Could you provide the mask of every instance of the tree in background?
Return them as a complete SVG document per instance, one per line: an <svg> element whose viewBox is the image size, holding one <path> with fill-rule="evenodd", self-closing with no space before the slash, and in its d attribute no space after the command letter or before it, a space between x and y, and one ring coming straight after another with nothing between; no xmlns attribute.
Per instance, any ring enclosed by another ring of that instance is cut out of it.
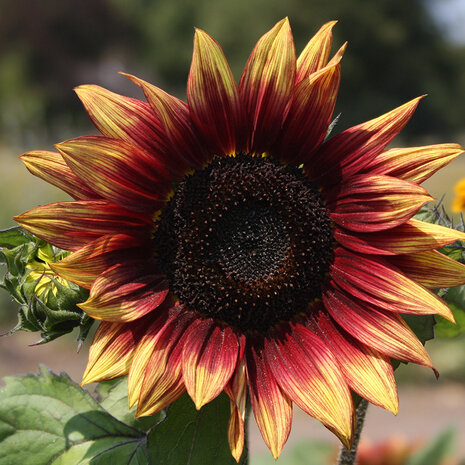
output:
<svg viewBox="0 0 465 465"><path fill-rule="evenodd" d="M291 17L297 46L301 48L322 22L334 19L340 20L334 31L336 44L341 45L343 38L349 41L350 53L344 57L344 77L337 108L342 114L339 127L344 128L382 113L421 93L431 94L406 130L406 136L422 136L433 133L444 137L463 129L463 111L459 103L464 100L465 50L446 41L422 0L398 1L342 0L324 1L291 0L285 3L267 0L215 0L189 0L181 3L170 0L86 0L33 2L3 0L0 18L0 102L1 129L3 136L24 144L28 134L41 132L46 140L50 132L67 136L71 128L78 133L78 126L85 124L77 100L71 96L71 88L81 83L97 83L121 93L139 95L137 90L115 73L120 70L136 74L182 95L189 67L193 26L208 29L222 45L237 78L240 74L242 64L257 34L265 32L269 25L284 16Z"/></svg>

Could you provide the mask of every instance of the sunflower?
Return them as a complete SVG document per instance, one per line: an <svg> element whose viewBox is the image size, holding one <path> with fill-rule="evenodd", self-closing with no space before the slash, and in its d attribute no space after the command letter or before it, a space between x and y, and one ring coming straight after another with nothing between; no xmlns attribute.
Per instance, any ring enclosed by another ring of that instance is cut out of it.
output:
<svg viewBox="0 0 465 465"><path fill-rule="evenodd" d="M455 186L454 189L455 197L452 202L451 207L451 208L454 213L458 213L463 212L465 211L465 179L461 179Z"/></svg>
<svg viewBox="0 0 465 465"><path fill-rule="evenodd" d="M257 42L237 85L219 44L202 30L196 30L186 103L135 76L127 76L144 91L147 102L125 97L91 84L75 89L102 136L78 137L56 145L58 152L33 151L21 157L31 172L69 193L76 200L40 206L15 218L21 225L44 240L73 253L51 267L57 274L90 290L90 297L80 307L100 324L91 348L84 384L128 375L129 404L141 415L154 415L187 391L198 409L224 391L229 396L232 410L227 434L233 456L239 461L242 452L247 394L262 437L276 459L290 433L293 402L332 431L349 448L354 424L353 392L396 414L399 402L390 358L434 368L428 355L400 314L438 314L453 321L449 308L430 289L464 284L465 267L434 250L464 237L463 233L411 218L431 197L419 184L463 151L455 144L384 150L407 123L419 102L419 97L379 117L327 138L340 81L340 64L345 45L329 60L334 22L323 25L297 59L289 22L284 18Z"/></svg>

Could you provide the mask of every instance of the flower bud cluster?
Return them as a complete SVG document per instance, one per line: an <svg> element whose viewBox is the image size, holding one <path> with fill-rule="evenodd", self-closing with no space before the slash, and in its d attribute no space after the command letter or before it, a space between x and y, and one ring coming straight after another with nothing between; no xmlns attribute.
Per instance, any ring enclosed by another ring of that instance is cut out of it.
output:
<svg viewBox="0 0 465 465"><path fill-rule="evenodd" d="M88 291L71 282L64 280L53 272L49 264L62 259L69 253L53 246L18 227L0 231L0 264L6 265L6 274L0 282L0 286L9 292L15 301L19 304L17 325L8 333L13 333L19 330L41 333L41 338L37 344L46 343L72 331L77 327L79 328L78 342L82 342L87 335L93 322L77 305L87 299Z"/></svg>

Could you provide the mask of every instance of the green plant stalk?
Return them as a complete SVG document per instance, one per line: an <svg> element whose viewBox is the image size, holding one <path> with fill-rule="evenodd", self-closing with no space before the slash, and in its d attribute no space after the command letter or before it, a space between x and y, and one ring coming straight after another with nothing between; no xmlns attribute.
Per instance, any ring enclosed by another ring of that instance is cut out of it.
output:
<svg viewBox="0 0 465 465"><path fill-rule="evenodd" d="M354 465L356 460L357 450L358 445L363 427L368 405L368 401L362 398L356 410L356 427L354 435L354 439L353 444L350 450L343 446L342 447L338 459L337 465Z"/></svg>

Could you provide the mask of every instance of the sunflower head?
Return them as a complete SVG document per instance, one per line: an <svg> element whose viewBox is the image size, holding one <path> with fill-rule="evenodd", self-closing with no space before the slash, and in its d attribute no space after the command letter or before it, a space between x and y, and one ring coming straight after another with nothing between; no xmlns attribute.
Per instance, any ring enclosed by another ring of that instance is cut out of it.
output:
<svg viewBox="0 0 465 465"><path fill-rule="evenodd" d="M398 402L391 358L433 367L429 355L401 317L403 313L422 315L439 314L453 321L449 308L430 290L465 283L465 267L439 253L436 248L465 237L463 233L412 218L430 197L420 183L463 151L457 144L385 149L411 117L420 99L416 98L378 117L327 138L340 81L340 70L345 44L330 58L333 22L323 25L297 58L288 19L281 20L258 41L237 84L219 44L206 33L196 29L192 62L187 85L187 103L134 76L127 76L143 90L146 101L124 97L94 85L80 86L76 92L102 135L82 137L57 144L58 152L28 152L21 157L31 172L69 193L75 200L38 207L17 217L17 221L34 234L72 253L52 267L60 276L90 290L89 298L79 306L101 323L92 344L84 383L128 375L129 405L137 405L138 416L155 414L187 391L198 409L225 391L232 401L228 436L232 453L238 461L242 453L247 392L260 430L273 455L277 458L290 432L293 402L325 425L349 448L353 437L354 411L351 391L396 414Z"/></svg>

